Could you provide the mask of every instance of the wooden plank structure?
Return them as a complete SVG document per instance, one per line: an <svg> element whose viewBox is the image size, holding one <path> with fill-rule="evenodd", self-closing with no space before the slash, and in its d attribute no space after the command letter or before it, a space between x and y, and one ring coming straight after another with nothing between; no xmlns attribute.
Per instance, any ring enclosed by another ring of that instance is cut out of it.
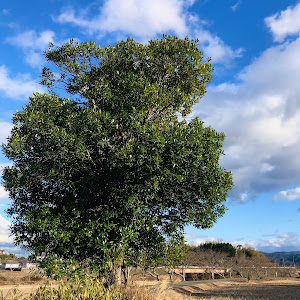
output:
<svg viewBox="0 0 300 300"><path fill-rule="evenodd" d="M170 277L172 274L176 274L182 276L183 280L185 281L186 274L210 274L212 279L214 279L214 275L216 274L220 275L224 277L225 273L229 272L228 271L227 269L219 268L218 269L209 267L181 267L183 268L178 268L170 269L169 271Z"/></svg>
<svg viewBox="0 0 300 300"><path fill-rule="evenodd" d="M215 274L216 274L224 278L225 278L225 274L228 274L230 278L231 277L232 269L224 268L218 267L220 268L209 267L185 266L181 266L177 268L171 268L168 273L169 273L170 278L172 281L172 275L176 274L181 276L184 282L186 279L186 275L189 274L210 274L211 279L215 279ZM279 271L282 270L287 270L291 276L292 273L297 274L295 275L300 276L300 269L296 266L289 267L285 266L268 267L262 266L261 269L266 271L264 273L266 277L268 274L268 270L274 269ZM249 267L240 267L240 270L249 270L249 271L258 269L253 266ZM276 278L278 275L276 270L275 275Z"/></svg>

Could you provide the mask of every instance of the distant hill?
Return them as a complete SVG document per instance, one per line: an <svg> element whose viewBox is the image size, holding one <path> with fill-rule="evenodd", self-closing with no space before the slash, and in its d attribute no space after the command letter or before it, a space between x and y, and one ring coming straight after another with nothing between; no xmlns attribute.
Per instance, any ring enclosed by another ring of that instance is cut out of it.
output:
<svg viewBox="0 0 300 300"><path fill-rule="evenodd" d="M273 261L277 263L281 266L285 265L286 266L291 266L294 264L300 266L300 251L293 251L289 252L278 252L268 253L262 252L263 254Z"/></svg>

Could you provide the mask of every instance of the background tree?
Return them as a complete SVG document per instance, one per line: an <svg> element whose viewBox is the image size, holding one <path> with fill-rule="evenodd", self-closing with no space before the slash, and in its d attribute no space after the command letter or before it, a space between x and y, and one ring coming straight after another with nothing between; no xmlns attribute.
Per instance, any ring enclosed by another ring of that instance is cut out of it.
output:
<svg viewBox="0 0 300 300"><path fill-rule="evenodd" d="M239 247L237 249L237 253L232 266L233 271L240 275L238 276L246 277L250 279L255 277L259 279L264 276L268 276L268 270L270 276L277 264L272 263L269 258L262 253L255 250L251 248ZM270 269L269 271L269 267L273 267Z"/></svg>
<svg viewBox="0 0 300 300"><path fill-rule="evenodd" d="M231 261L231 258L234 257L236 252L234 247L228 243L220 243L208 242L197 246L189 246L186 256L185 262L187 265L194 266L214 268L225 268L228 266L228 262Z"/></svg>
<svg viewBox="0 0 300 300"><path fill-rule="evenodd" d="M18 257L14 254L10 253L6 253L4 254L0 254L0 263L3 262L7 261L8 260L18 260Z"/></svg>
<svg viewBox="0 0 300 300"><path fill-rule="evenodd" d="M293 251L291 252L280 252L268 253L264 253L265 255L266 256L270 258L273 261L277 263L282 266L286 264L291 265L295 265L299 266L300 264L300 252L298 251Z"/></svg>
<svg viewBox="0 0 300 300"><path fill-rule="evenodd" d="M246 248L239 244L236 248L229 243L212 242L208 242L197 246L189 246L186 256L185 263L188 265L203 267L218 268L223 268L228 270L229 276L239 276L247 278L261 278L266 276L275 275L273 274L279 270L276 269L276 264L272 263L264 254L251 248Z"/></svg>
<svg viewBox="0 0 300 300"><path fill-rule="evenodd" d="M53 72L49 67L43 70L42 83L50 88L50 94L34 94L23 110L14 115L11 135L3 149L6 156L13 162L13 166L4 169L3 182L13 201L8 213L13 217L12 232L16 238L16 243L35 253L45 252L46 256L42 263L49 273L69 275L79 274L86 268L101 273L118 274L124 257L140 248L149 251L154 244L163 245L174 236L182 241L184 225L191 224L199 228L209 228L225 211L224 202L232 183L231 173L219 166L224 134L215 131L196 118L188 122L182 120L205 93L205 86L210 82L212 69L209 61L203 62L202 54L197 47L197 41L166 36L159 40L151 40L145 46L130 39L102 48L92 42L79 44L73 41L56 48L52 45L45 55L49 62L57 67ZM66 99L56 93L62 90L72 98ZM160 252L165 247L156 247Z"/></svg>

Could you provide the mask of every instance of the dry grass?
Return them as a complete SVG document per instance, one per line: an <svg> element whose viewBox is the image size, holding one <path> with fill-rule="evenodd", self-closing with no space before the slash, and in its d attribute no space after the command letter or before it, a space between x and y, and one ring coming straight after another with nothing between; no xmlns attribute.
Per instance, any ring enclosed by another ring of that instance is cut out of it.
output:
<svg viewBox="0 0 300 300"><path fill-rule="evenodd" d="M255 281L245 282L223 281L212 283L202 283L194 285L184 286L176 288L176 291L185 295L189 295L194 299L200 299L221 300L225 299L230 300L250 300L265 299L274 300L299 299L300 280L294 279L283 279L281 280Z"/></svg>
<svg viewBox="0 0 300 300"><path fill-rule="evenodd" d="M133 284L125 288L112 287L109 289L104 288L102 282L93 280L70 282L62 282L58 285L54 286L49 284L44 285L29 294L23 294L16 288L12 288L5 297L0 295L0 300L57 300L71 300L73 299L100 300L194 300L198 299L207 300L258 300L265 299L274 300L287 299L291 300L295 299L299 299L300 279L282 279L244 282L240 281L222 281L216 280L213 282L186 282L187 285L179 285L174 289L169 281L165 280L160 282L150 281L146 281Z"/></svg>
<svg viewBox="0 0 300 300"><path fill-rule="evenodd" d="M30 293L21 292L20 288L17 286L12 288L4 293L0 291L0 300L153 300L157 299L156 296L151 294L144 288L136 286L132 286L125 288L120 288L113 286L110 288L105 288L101 280L87 279L85 280L79 280L72 282L61 281L58 285L55 281L53 285L49 282L38 287L34 291ZM7 286L3 286L4 289Z"/></svg>
<svg viewBox="0 0 300 300"><path fill-rule="evenodd" d="M26 272L14 271L0 270L0 286L2 285L23 284L28 284L45 283L46 281L47 280L43 279L39 272L40 271L34 270L36 271Z"/></svg>
<svg viewBox="0 0 300 300"><path fill-rule="evenodd" d="M250 282L238 280L228 281L221 281L217 280L214 282L207 282L203 281L202 283L186 282L187 286L183 286L173 289L169 281L156 282L154 281L148 282L150 281L139 282L139 286L146 288L153 297L153 299L162 300L194 300L198 299L207 300L268 300L276 300L283 299L287 300L300 299L299 293L300 289L300 280L295 278L283 278L279 279L270 279L262 281L250 281ZM137 300L140 298L133 298Z"/></svg>

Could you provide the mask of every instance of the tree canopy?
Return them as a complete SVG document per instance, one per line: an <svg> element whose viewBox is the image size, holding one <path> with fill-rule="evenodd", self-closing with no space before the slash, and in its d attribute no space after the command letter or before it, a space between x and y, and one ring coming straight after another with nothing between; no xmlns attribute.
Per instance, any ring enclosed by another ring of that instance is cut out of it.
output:
<svg viewBox="0 0 300 300"><path fill-rule="evenodd" d="M111 263L116 263L120 258L137 259L137 254L147 252L157 256L168 242L183 239L184 226L190 224L200 228L209 228L225 211L224 202L232 183L231 173L219 166L224 134L206 126L197 117L188 122L183 117L190 113L193 105L205 94L206 86L211 80L212 67L209 61L203 62L203 57L197 46L197 41L166 36L159 40L151 40L145 45L129 39L117 43L113 46L100 47L93 42L79 44L73 41L59 47L52 46L44 55L54 67L43 69L42 84L49 88L49 93L35 93L23 110L14 115L11 135L3 148L5 155L13 162L13 166L4 168L3 183L13 201L7 212L13 217L12 229L16 242L34 253L46 253L44 264L50 273L74 274L87 267L93 270L106 270Z"/></svg>

